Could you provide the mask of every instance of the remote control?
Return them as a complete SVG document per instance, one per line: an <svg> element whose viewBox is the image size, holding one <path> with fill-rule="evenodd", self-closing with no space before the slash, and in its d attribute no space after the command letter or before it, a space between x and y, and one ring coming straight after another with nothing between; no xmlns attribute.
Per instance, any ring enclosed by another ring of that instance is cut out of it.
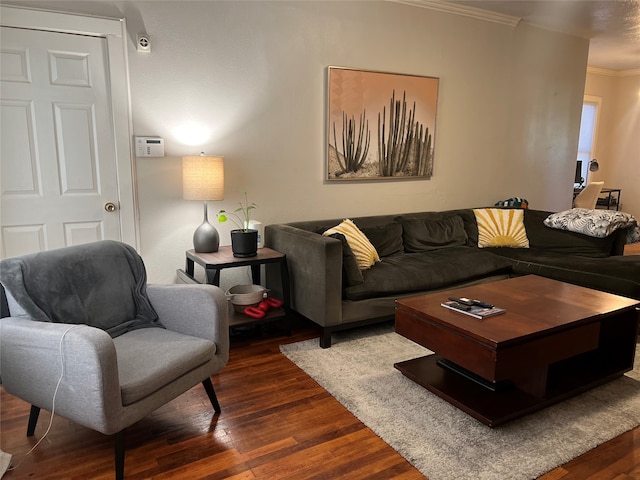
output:
<svg viewBox="0 0 640 480"><path fill-rule="evenodd" d="M494 305L489 303L478 300L474 300L474 305L476 305L485 308L493 308L494 306Z"/></svg>
<svg viewBox="0 0 640 480"><path fill-rule="evenodd" d="M462 298L452 297L447 298L451 301L457 302L457 303L468 306L472 306L475 305L475 301L471 299L463 297Z"/></svg>

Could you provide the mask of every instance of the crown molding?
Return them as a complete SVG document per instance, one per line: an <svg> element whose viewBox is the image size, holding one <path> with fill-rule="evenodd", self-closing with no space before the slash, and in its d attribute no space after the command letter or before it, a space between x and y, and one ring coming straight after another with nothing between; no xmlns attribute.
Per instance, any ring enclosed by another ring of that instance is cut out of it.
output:
<svg viewBox="0 0 640 480"><path fill-rule="evenodd" d="M0 24L4 26L42 30L48 30L66 33L100 37L107 35L118 37L123 35L124 18L113 18L64 12L58 12L30 7L14 5L0 5Z"/></svg>
<svg viewBox="0 0 640 480"><path fill-rule="evenodd" d="M618 77L622 77L640 75L640 69L624 70L614 70L596 67L588 67L587 72L589 73L607 76Z"/></svg>
<svg viewBox="0 0 640 480"><path fill-rule="evenodd" d="M443 0L387 0L396 3L402 4L434 10L464 16L514 27L520 23L521 18L503 14L492 12L478 8L459 5L447 2Z"/></svg>

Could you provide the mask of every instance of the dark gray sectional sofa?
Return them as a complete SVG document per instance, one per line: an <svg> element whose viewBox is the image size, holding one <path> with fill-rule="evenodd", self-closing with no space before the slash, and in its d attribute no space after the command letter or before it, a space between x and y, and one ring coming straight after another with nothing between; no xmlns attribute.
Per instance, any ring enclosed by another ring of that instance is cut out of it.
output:
<svg viewBox="0 0 640 480"><path fill-rule="evenodd" d="M343 218L269 225L265 229L265 245L286 254L291 282L291 308L321 326L320 345L325 348L331 346L331 332L393 318L395 299L468 285L493 281L526 274L534 274L633 298L640 299L640 256L622 256L627 232L618 230L603 239L546 227L543 222L551 212L524 209L524 223L529 241L529 248L478 248L478 229L472 208L438 212L424 212L351 218L376 248L382 260L368 270L358 271L347 244L340 235L322 236L323 232L340 223ZM266 268L267 288L277 291L280 287L279 270Z"/></svg>

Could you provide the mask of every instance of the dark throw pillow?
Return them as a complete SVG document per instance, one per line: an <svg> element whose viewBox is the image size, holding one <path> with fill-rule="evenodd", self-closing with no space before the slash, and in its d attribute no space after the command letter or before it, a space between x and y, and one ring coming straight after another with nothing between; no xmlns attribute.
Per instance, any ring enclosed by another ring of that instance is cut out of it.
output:
<svg viewBox="0 0 640 480"><path fill-rule="evenodd" d="M361 271L358 265L356 258L351 249L344 235L339 233L329 234L329 237L337 239L341 241L342 245L343 262L342 273L343 288L358 285L364 282L364 279Z"/></svg>
<svg viewBox="0 0 640 480"><path fill-rule="evenodd" d="M402 225L403 232L402 236L403 240L404 250L409 253L413 253L429 251L454 246L466 246L467 238L463 220L460 216L455 215L439 220L434 220L416 219L401 217L396 217L396 221Z"/></svg>
<svg viewBox="0 0 640 480"><path fill-rule="evenodd" d="M362 231L373 245L378 253L379 257L386 257L403 251L403 242L402 235L403 229L401 224L397 222L391 222L387 224L361 228Z"/></svg>

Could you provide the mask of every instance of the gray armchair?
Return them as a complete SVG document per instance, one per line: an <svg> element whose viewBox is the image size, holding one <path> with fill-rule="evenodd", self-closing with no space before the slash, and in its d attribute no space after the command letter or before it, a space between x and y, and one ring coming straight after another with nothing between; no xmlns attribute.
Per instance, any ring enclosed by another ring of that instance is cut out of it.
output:
<svg viewBox="0 0 640 480"><path fill-rule="evenodd" d="M53 410L55 394L55 414L107 435L115 434L115 470L117 480L124 477L124 429L199 383L203 384L215 411L219 414L220 408L210 377L227 363L229 352L228 316L227 300L220 288L210 285L146 285L146 274L142 260L132 247L117 242L105 241L0 260L0 281L2 288L3 317L0 321L0 378L6 391L32 404L27 431L27 436L33 436L40 409Z"/></svg>

